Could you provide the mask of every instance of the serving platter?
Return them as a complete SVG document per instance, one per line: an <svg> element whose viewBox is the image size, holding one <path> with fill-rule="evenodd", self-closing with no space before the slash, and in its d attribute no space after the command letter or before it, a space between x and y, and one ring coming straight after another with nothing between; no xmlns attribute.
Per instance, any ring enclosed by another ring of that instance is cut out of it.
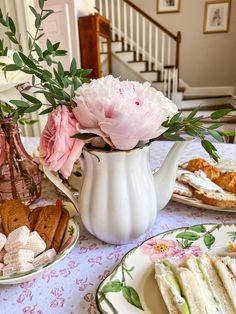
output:
<svg viewBox="0 0 236 314"><path fill-rule="evenodd" d="M167 258L171 259L175 257L176 261L176 251L178 251L178 257L179 261L189 255L199 256L203 251L213 255L226 252L226 247L228 242L236 241L236 224L218 224L202 224L190 227L174 229L157 235L147 240L137 247L128 252L108 277L102 281L97 290L96 295L96 302L100 313L107 314L121 314L125 313L134 314L142 313L149 314L168 314L167 310L154 277L154 262Z"/></svg>

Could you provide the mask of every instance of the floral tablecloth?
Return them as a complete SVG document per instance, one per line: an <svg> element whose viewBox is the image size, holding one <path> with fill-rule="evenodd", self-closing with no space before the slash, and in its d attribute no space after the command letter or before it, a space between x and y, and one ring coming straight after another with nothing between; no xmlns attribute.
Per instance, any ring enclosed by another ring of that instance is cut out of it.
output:
<svg viewBox="0 0 236 314"><path fill-rule="evenodd" d="M105 244L100 241L87 232L80 223L81 230L79 240L72 252L67 256L51 270L41 275L35 280L22 284L11 286L0 286L0 314L8 313L45 314L55 313L72 314L82 314L86 313L93 314L99 313L96 307L95 297L96 289L99 284L113 269L127 251L136 246L146 239L156 234L174 228L209 222L222 223L236 222L236 213L218 212L210 211L203 208L194 208L170 201L164 210L158 213L154 226L138 239L132 243L123 246ZM152 168L160 166L162 161L173 144L172 142L156 142L152 144L151 155L151 164ZM208 157L198 142L194 142L189 145L184 154L181 161L186 161L197 156ZM220 155L222 159L236 159L236 144L216 144ZM54 188L48 181L44 180L42 197L39 203L51 202L58 198ZM38 139L26 138L24 141L25 146L30 153L37 147Z"/></svg>

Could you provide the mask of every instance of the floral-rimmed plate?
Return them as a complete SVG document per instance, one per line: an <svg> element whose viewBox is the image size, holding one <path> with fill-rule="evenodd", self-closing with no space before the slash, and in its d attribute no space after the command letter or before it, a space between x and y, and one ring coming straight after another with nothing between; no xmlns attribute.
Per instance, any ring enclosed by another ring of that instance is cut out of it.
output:
<svg viewBox="0 0 236 314"><path fill-rule="evenodd" d="M97 306L101 314L126 314L124 313L135 314L141 313L150 314L168 314L167 310L154 277L154 262L166 258L180 261L185 257L192 254L198 257L203 251L212 254L224 253L227 243L231 241L236 241L236 224L214 225L216 224L203 224L190 227L174 229L157 235L147 240L137 247L128 252L117 267L113 271L100 285L97 290L96 297Z"/></svg>
<svg viewBox="0 0 236 314"><path fill-rule="evenodd" d="M29 281L35 278L44 272L47 271L61 260L72 250L76 243L78 239L79 235L79 226L75 219L74 218L70 218L68 222L61 247L59 252L56 256L54 260L43 267L29 271L20 273L16 273L11 275L8 277L1 277L0 275L0 285L10 285L17 284Z"/></svg>

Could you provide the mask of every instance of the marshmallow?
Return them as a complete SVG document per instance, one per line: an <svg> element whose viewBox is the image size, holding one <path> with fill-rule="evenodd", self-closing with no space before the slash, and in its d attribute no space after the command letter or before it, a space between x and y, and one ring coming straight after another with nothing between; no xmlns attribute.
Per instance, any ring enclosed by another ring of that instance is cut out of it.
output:
<svg viewBox="0 0 236 314"><path fill-rule="evenodd" d="M56 253L55 249L51 248L53 249L50 249L46 251L38 256L37 256L33 262L34 267L37 268L44 266L53 260L56 255Z"/></svg>
<svg viewBox="0 0 236 314"><path fill-rule="evenodd" d="M6 264L11 264L23 262L33 262L34 258L34 251L26 249L20 249L17 251L9 252L5 254L3 260L5 265Z"/></svg>
<svg viewBox="0 0 236 314"><path fill-rule="evenodd" d="M9 252L10 251L15 251L25 246L28 240L30 232L29 228L26 226L22 226L12 231L8 236L8 238L5 245L5 250Z"/></svg>
<svg viewBox="0 0 236 314"><path fill-rule="evenodd" d="M20 263L9 264L2 268L2 275L5 276L9 276L14 273L21 272L25 272L33 269L34 268L32 264L33 263L23 262L18 262Z"/></svg>
<svg viewBox="0 0 236 314"><path fill-rule="evenodd" d="M28 249L34 251L35 256L36 256L44 251L45 251L46 247L46 243L45 242L40 236L37 231L34 231L30 233L26 246L23 248Z"/></svg>
<svg viewBox="0 0 236 314"><path fill-rule="evenodd" d="M7 240L6 236L2 233L0 233L0 252L4 246L5 245Z"/></svg>

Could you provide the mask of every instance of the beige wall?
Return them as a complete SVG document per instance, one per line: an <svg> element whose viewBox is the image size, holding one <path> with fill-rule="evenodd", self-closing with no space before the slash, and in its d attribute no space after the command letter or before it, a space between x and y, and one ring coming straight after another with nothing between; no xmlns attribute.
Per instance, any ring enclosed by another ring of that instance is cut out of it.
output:
<svg viewBox="0 0 236 314"><path fill-rule="evenodd" d="M236 86L236 0L232 0L230 22L230 28L228 33L203 34L203 25L205 0L181 0L181 7L179 13L172 13L156 14L156 4L157 0L131 0L134 4L138 6L166 28L175 34L181 30L182 38L180 56L180 77L189 85L194 87L205 86Z"/></svg>

